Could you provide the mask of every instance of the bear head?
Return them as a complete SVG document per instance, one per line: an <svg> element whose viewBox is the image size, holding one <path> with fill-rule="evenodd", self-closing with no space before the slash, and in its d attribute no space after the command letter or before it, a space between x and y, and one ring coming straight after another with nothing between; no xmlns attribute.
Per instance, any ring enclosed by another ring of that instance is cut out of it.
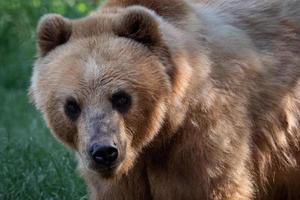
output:
<svg viewBox="0 0 300 200"><path fill-rule="evenodd" d="M170 55L162 37L160 18L153 12L143 7L131 6L126 8L110 10L101 14L96 13L78 20L71 20L56 14L50 14L43 17L40 21L37 34L39 55L34 68L30 91L34 103L43 114L47 124L57 138L65 144L75 150L78 155L81 167L99 174L105 178L117 177L126 173L133 165L141 149L150 142L159 131L165 118L171 88Z"/></svg>

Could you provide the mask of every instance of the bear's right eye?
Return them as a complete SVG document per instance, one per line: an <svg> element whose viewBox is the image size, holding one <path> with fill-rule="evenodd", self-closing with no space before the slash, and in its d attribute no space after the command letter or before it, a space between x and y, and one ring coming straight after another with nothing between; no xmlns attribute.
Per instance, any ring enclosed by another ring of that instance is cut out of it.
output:
<svg viewBox="0 0 300 200"><path fill-rule="evenodd" d="M73 121L75 121L79 116L81 112L80 106L78 104L75 99L71 98L67 100L64 107L65 115L66 113L67 117Z"/></svg>

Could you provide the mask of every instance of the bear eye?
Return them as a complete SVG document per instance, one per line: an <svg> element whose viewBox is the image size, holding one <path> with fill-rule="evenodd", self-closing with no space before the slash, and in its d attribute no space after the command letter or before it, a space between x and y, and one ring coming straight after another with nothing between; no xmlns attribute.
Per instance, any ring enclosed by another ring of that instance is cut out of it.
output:
<svg viewBox="0 0 300 200"><path fill-rule="evenodd" d="M126 93L122 91L121 91L112 95L112 96L111 100L113 108L120 112L121 113L126 113L129 109L131 105L131 96Z"/></svg>
<svg viewBox="0 0 300 200"><path fill-rule="evenodd" d="M68 117L70 119L73 121L75 121L79 116L81 112L80 106L78 104L75 99L71 98L69 98L66 102L64 108L65 113Z"/></svg>

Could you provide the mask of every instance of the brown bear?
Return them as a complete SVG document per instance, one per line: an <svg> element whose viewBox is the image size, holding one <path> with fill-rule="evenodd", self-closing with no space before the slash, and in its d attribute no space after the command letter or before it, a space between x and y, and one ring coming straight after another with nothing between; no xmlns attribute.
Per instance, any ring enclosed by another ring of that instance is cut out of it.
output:
<svg viewBox="0 0 300 200"><path fill-rule="evenodd" d="M193 200L210 199L214 200L257 199L300 199L300 79L300 0L268 0L201 0L195 1L173 0L108 0L99 10L82 19L71 20L56 14L50 14L43 17L39 23L37 37L39 56L35 64L30 91L36 106L42 112L49 127L56 137L76 152L81 173L89 187L91 199L96 200L148 200Z"/></svg>

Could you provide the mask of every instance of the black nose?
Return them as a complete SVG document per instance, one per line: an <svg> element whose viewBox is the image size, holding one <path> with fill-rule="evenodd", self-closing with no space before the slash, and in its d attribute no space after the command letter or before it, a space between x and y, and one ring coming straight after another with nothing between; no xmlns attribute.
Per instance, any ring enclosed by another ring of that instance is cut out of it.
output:
<svg viewBox="0 0 300 200"><path fill-rule="evenodd" d="M103 145L95 144L91 146L90 150L90 154L92 158L97 164L107 167L109 167L114 164L118 157L118 150L115 146Z"/></svg>

